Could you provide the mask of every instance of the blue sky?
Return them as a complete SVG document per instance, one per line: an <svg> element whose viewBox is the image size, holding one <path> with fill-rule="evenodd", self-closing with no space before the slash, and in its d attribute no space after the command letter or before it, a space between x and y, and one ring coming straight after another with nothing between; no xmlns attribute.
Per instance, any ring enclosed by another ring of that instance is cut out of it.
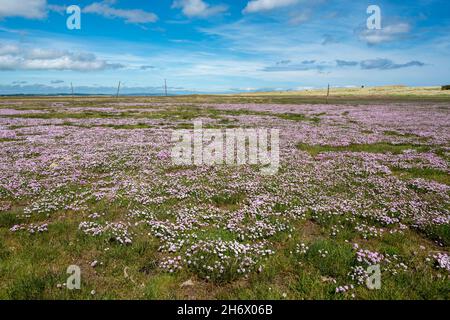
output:
<svg viewBox="0 0 450 320"><path fill-rule="evenodd" d="M417 86L450 84L450 3L446 0L391 1L299 0L122 0L111 1L91 0L76 1L36 0L0 0L0 93L53 93L68 92L71 81L78 92L93 93L111 93L121 80L124 93L148 93L161 92L163 82L166 77L171 92L234 92L264 90L292 90L313 87L324 87L329 83L334 86L368 86L398 84ZM66 26L67 15L64 8L76 4L82 9L80 30L69 30ZM368 5L377 5L381 8L382 30L367 30L366 21L369 16L366 11Z"/></svg>

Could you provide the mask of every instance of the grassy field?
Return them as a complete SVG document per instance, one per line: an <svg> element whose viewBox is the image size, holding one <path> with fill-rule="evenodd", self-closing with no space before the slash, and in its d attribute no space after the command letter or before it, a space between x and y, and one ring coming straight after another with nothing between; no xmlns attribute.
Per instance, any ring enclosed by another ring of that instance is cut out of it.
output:
<svg viewBox="0 0 450 320"><path fill-rule="evenodd" d="M333 89L327 105L324 100L324 91L164 97L2 97L0 103L0 299L450 299L450 202L449 157L450 92L432 88L390 88ZM194 120L203 120L204 128L278 128L281 133L281 168L275 176L261 176L259 165L227 166L174 166L170 158L172 130L192 129ZM369 290L365 284L367 267L375 264L381 267L381 290ZM65 287L70 264L81 268L81 290L69 290Z"/></svg>
<svg viewBox="0 0 450 320"><path fill-rule="evenodd" d="M303 103L318 104L322 104L327 102L327 89L309 89L311 90L295 91L263 92L244 93L238 94L185 95L177 95L166 97L120 97L118 101L125 101L137 103L142 102L156 102L187 103L235 103L239 104L254 103L299 104ZM394 103L411 102L420 103L446 102L450 101L450 90L443 90L439 87L416 87L394 86L386 86L382 87L352 88L335 88L331 87L328 99L328 104L355 104ZM81 99L93 102L98 99L103 102L107 100L116 101L115 97L107 97L103 96L95 97L76 97L77 102ZM35 101L43 101L53 98L32 96L24 99ZM22 100L25 97L8 97L8 99Z"/></svg>

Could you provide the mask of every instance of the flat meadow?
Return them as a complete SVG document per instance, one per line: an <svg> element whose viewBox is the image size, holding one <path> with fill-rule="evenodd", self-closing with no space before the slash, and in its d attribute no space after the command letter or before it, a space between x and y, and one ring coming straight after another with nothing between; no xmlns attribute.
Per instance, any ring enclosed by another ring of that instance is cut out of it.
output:
<svg viewBox="0 0 450 320"><path fill-rule="evenodd" d="M450 118L450 95L417 97L391 96L333 96L327 103L316 95L262 94L227 96L143 97L1 97L0 105L0 299L450 299L450 180L449 176ZM280 167L276 175L261 175L259 165L213 166L175 165L171 162L172 130L193 129L193 120L201 120L206 128L222 129L241 128L276 128L280 130ZM381 288L371 291L366 285L367 267L379 264L381 272ZM79 290L66 289L67 268L72 265L80 266L81 286Z"/></svg>

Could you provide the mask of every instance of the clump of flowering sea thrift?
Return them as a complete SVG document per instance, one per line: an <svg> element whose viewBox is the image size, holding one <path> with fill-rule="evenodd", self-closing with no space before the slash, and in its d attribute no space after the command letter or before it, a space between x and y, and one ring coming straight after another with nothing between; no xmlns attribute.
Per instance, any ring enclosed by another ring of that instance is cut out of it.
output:
<svg viewBox="0 0 450 320"><path fill-rule="evenodd" d="M403 259L397 255L393 254L393 255L389 254L385 254L384 256L383 265L384 263L383 271L388 272L392 275L396 275L399 273L407 271L410 268L402 261Z"/></svg>
<svg viewBox="0 0 450 320"><path fill-rule="evenodd" d="M338 293L345 293L349 291L354 289L354 286L352 285L343 285L345 286L340 286L335 289L335 292Z"/></svg>
<svg viewBox="0 0 450 320"><path fill-rule="evenodd" d="M9 202L0 202L0 212L2 211L6 211L10 209L11 207L11 203ZM1 190L0 193L1 195Z"/></svg>
<svg viewBox="0 0 450 320"><path fill-rule="evenodd" d="M328 251L323 249L319 249L318 252L319 255L323 258L327 257L329 253Z"/></svg>
<svg viewBox="0 0 450 320"><path fill-rule="evenodd" d="M167 257L163 259L160 263L160 267L164 270L170 273L172 273L182 269L183 265L186 261L186 259L182 259L181 255L176 257Z"/></svg>
<svg viewBox="0 0 450 320"><path fill-rule="evenodd" d="M356 254L356 258L358 262L363 262L368 265L375 265L381 263L384 259L385 257L380 253L367 250L359 249Z"/></svg>
<svg viewBox="0 0 450 320"><path fill-rule="evenodd" d="M103 216L105 215L103 214L95 213L91 213L93 214L88 215L88 218L93 219L98 219Z"/></svg>
<svg viewBox="0 0 450 320"><path fill-rule="evenodd" d="M360 266L353 266L352 265L351 270L348 274L348 275L352 281L359 285L363 285L366 281L369 275L367 272L366 267Z"/></svg>
<svg viewBox="0 0 450 320"><path fill-rule="evenodd" d="M283 231L290 230L290 227L285 223L278 221L272 222L261 220L254 222L254 224L250 226L239 226L229 223L227 227L229 231L230 230L239 234L241 240L251 239L252 240L262 239L270 237L278 233Z"/></svg>
<svg viewBox="0 0 450 320"><path fill-rule="evenodd" d="M401 272L407 271L410 268L402 261L403 259L397 255L393 254L382 254L378 252L368 250L360 249L358 245L354 243L354 249L357 250L356 255L356 259L358 263L363 263L363 266L359 265L351 268L352 269L349 275L352 280L359 284L363 284L365 280L368 276L366 269L368 266L377 265L381 265L383 269L383 272L385 272L395 276Z"/></svg>
<svg viewBox="0 0 450 320"><path fill-rule="evenodd" d="M435 260L437 268L450 272L450 257L448 254L442 253L438 253L434 255L433 256L433 257Z"/></svg>
<svg viewBox="0 0 450 320"><path fill-rule="evenodd" d="M296 251L294 251L298 254L306 254L308 252L309 248L306 244L302 243L296 245Z"/></svg>
<svg viewBox="0 0 450 320"><path fill-rule="evenodd" d="M384 229L382 228L378 228L373 226L369 226L366 224L362 223L358 223L356 227L355 226L355 231L357 231L361 234L364 239L375 238L381 237L383 235L384 231Z"/></svg>
<svg viewBox="0 0 450 320"><path fill-rule="evenodd" d="M206 241L202 240L187 249L183 259L180 255L174 258L166 258L161 262L160 267L169 272L175 272L185 266L197 274L201 278L215 282L230 281L256 270L261 270L259 263L265 258L274 253L274 251L265 248L265 243L244 244L234 241L212 240Z"/></svg>
<svg viewBox="0 0 450 320"><path fill-rule="evenodd" d="M28 231L30 234L43 233L48 231L48 224L46 223L38 225L36 224L25 224L15 225L12 227L10 229L11 232L15 232L19 231L24 230Z"/></svg>
<svg viewBox="0 0 450 320"><path fill-rule="evenodd" d="M107 222L103 224L89 221L84 221L79 224L79 230L88 235L95 236L106 235L111 240L117 241L120 245L128 245L132 244L132 234L129 230L130 225L128 223L120 222Z"/></svg>
<svg viewBox="0 0 450 320"><path fill-rule="evenodd" d="M422 190L430 192L435 192L439 194L446 195L450 190L450 186L433 181L422 179L416 179L411 182L412 186L420 190Z"/></svg>
<svg viewBox="0 0 450 320"><path fill-rule="evenodd" d="M33 202L28 206L24 209L24 213L29 216L33 214L44 214L49 215L57 211L62 210L68 210L79 211L87 208L86 203L93 195L88 191L84 191L80 189L75 191L71 190L66 190L63 188L55 191L49 191L45 193L42 197Z"/></svg>

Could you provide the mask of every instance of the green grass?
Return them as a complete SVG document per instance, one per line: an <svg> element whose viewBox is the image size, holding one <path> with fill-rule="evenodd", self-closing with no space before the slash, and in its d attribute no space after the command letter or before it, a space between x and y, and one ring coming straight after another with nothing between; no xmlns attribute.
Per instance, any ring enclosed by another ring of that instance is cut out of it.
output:
<svg viewBox="0 0 450 320"><path fill-rule="evenodd" d="M1 259L5 259L9 256L11 252L10 252L9 248L5 245L4 240L0 239L0 261Z"/></svg>
<svg viewBox="0 0 450 320"><path fill-rule="evenodd" d="M306 254L304 260L308 263L316 268L322 275L327 276L345 278L350 268L355 260L354 254L350 244L337 243L331 240L320 239L309 245L310 249Z"/></svg>
<svg viewBox="0 0 450 320"><path fill-rule="evenodd" d="M324 282L322 274L317 269L304 267L299 267L299 270L297 274L296 282L291 285L292 290L296 293L297 297L301 299L336 299L336 295L334 294L335 286L330 283Z"/></svg>
<svg viewBox="0 0 450 320"><path fill-rule="evenodd" d="M4 142L8 142L19 141L19 139L7 138L0 138L0 143Z"/></svg>
<svg viewBox="0 0 450 320"><path fill-rule="evenodd" d="M310 211L299 220L284 217L286 211L309 200L307 193L295 194L295 200L286 201L282 194L267 209L260 212L246 212L241 227L250 226L257 220L286 223L291 229L282 231L273 236L257 235L276 253L261 262L262 268L242 277L237 276L233 262L223 276L206 281L204 270L187 267L173 274L164 273L158 265L169 253L158 250L161 243L160 239L149 234L148 225L134 226L133 245L121 246L107 235L91 237L78 230L79 222L87 220L87 215L92 212L105 213L97 222L125 220L131 208L136 206L135 201L125 196L118 201L92 200L86 203L88 209L75 212L57 207L49 216L37 214L28 219L22 218L23 205L2 188L0 192L1 201L8 200L13 204L8 211L0 212L0 299L276 299L351 299L350 295L336 295L335 286L349 284L348 271L355 263L355 252L350 244L357 242L364 248L387 254L394 254L411 263L408 272L395 276L383 275L382 290L372 291L362 286L355 289L356 299L449 299L450 290L446 273L437 269L425 260L429 252L447 251L450 244L450 230L448 225L427 227L422 230L410 229L402 233L390 233L390 228L364 217L353 218L350 214L314 214ZM14 118L85 119L109 118L141 119L130 125L103 125L115 129L144 129L153 128L142 119L153 119L161 127L192 129L192 120L203 116L214 120L204 128L232 128L240 124L238 116L252 116L276 118L315 125L324 114L313 114L260 112L244 109L222 110L192 106L175 106L179 102L266 103L324 103L322 96L280 95L273 94L249 96L214 96L135 98L112 99L108 98L76 99L69 105L75 107L91 106L101 103L128 102L171 102L174 106L152 112L133 112L126 109L117 114L98 112L75 113L51 112L47 114L20 115ZM185 234L194 235L192 242L209 239L244 242L237 233L227 229L227 217L252 200L250 189L224 189L212 183L208 176L203 183L208 192L202 193L195 190L184 199L168 198L163 203L146 205L145 209L165 223L176 223L176 210L189 206L219 214L217 220L208 220L208 225L197 230L187 230ZM299 144L299 148L314 156L322 152L362 152L399 154L409 149L421 152L432 151L446 160L444 148L411 144L395 145L388 142L340 147ZM433 169L404 169L392 168L395 175L405 179L422 178L448 184L449 178L446 172ZM66 267L73 263L82 268L82 290L72 291L55 287L67 280ZM418 97L379 97L374 99L362 96L345 98L332 95L329 103L371 103L392 99L396 101L418 100ZM23 223L50 222L48 234L30 235L25 231L9 232L11 226ZM345 199L353 199L347 181L328 186L314 185L327 197L346 195ZM194 166L166 166L152 169L164 180L196 170ZM373 226L387 228L383 236L366 240L354 229L356 222L363 222ZM105 159L105 163L113 163L113 170L129 175L130 179L145 179L134 167L125 167L119 159ZM31 110L45 107L53 98L30 98L28 102L37 103ZM112 171L100 165L89 168L88 172L104 176ZM301 241L311 247L305 255L297 254L293 251ZM395 131L385 131L384 135L420 139L420 137ZM162 187L154 189L151 183L148 191L151 196L167 195ZM265 186L272 192L282 191L277 183L269 181ZM429 97L418 103L437 100L448 104L449 98ZM227 181L232 179L229 170L215 176ZM335 236L331 237L332 228L337 225L346 227ZM183 187L192 187L191 175L181 182ZM432 196L419 190L407 190L420 197ZM80 190L73 187L59 190L58 195ZM189 279L195 283L193 287L182 288L181 284ZM95 269L89 265L94 259L102 262ZM213 254L205 259L211 262L218 260ZM261 215L281 213L264 219ZM68 120L62 125L76 125ZM445 247L439 247L434 241L442 243ZM89 293L95 289L97 293L93 296ZM294 190L297 179L291 183ZM29 154L30 159L39 154ZM299 172L301 178L307 172ZM248 166L255 171L259 168Z"/></svg>
<svg viewBox="0 0 450 320"><path fill-rule="evenodd" d="M164 96L146 97L124 97L114 98L110 96L90 96L86 97L80 96L76 96L73 100L69 97L64 98L58 97L39 97L35 96L31 97L6 97L10 101L24 101L27 106L20 106L20 109L24 109L47 108L49 102L61 102L62 98L66 103L66 107L87 107L96 105L100 102L107 104L112 103L139 103L144 102L167 103L177 104L178 103L190 103L194 104L203 103L266 103L271 104L275 103L280 104L323 104L327 101L325 89L299 91L265 92L242 94L216 95L182 95L163 97ZM438 103L449 103L450 97L447 90L443 90L439 87L416 87L394 86L386 86L384 87L367 87L363 89L357 88L332 88L328 100L329 104L363 104L386 103L413 102L417 104Z"/></svg>
<svg viewBox="0 0 450 320"><path fill-rule="evenodd" d="M179 287L179 280L174 276L165 274L161 274L153 277L146 285L144 291L144 298L151 300L165 300L169 299L171 300L176 299L176 292Z"/></svg>
<svg viewBox="0 0 450 320"><path fill-rule="evenodd" d="M382 133L387 136L403 137L414 138L423 138L417 135L409 133L401 133L397 131L389 130L385 131Z"/></svg>
<svg viewBox="0 0 450 320"><path fill-rule="evenodd" d="M14 118L49 119L84 119L109 118L113 119L122 118L166 120L175 121L191 121L200 117L206 117L218 120L218 125L228 125L233 126L232 121L223 116L247 116L252 115L259 116L276 117L287 120L296 121L310 121L316 123L320 121L320 114L310 117L303 114L293 113L275 113L264 111L256 111L245 109L230 110L209 108L202 108L194 106L184 106L182 107L171 107L164 111L144 112L126 111L115 113L102 112L98 111L94 112L89 111L81 113L61 112L36 113L22 114L14 115ZM131 129L150 128L145 124L139 124L135 125L105 125L118 129ZM64 125L74 125L69 122L65 122ZM0 116L1 117L11 117L9 116Z"/></svg>
<svg viewBox="0 0 450 320"><path fill-rule="evenodd" d="M276 116L282 119L294 121L310 121L316 123L320 122L320 118L317 116L312 117L308 117L303 114L293 113L285 113L281 114L276 114Z"/></svg>
<svg viewBox="0 0 450 320"><path fill-rule="evenodd" d="M414 179L421 178L438 182L444 184L450 185L450 175L445 171L429 168L412 168L406 169L393 167L392 169L393 173L404 179Z"/></svg>
<svg viewBox="0 0 450 320"><path fill-rule="evenodd" d="M379 142L381 143L365 144L353 144L346 146L338 146L316 145L310 145L302 143L297 144L297 148L303 151L306 151L313 156L315 156L320 153L327 152L356 152L379 153L387 153L400 154L407 150L415 150L419 152L425 152L430 150L430 146L425 146L409 144L394 144Z"/></svg>
<svg viewBox="0 0 450 320"><path fill-rule="evenodd" d="M450 247L450 225L446 224L442 224L440 225L435 225L427 226L424 231L430 239L435 240L441 243L445 246Z"/></svg>
<svg viewBox="0 0 450 320"><path fill-rule="evenodd" d="M40 300L45 299L46 295L45 296L46 291L52 286L56 285L56 280L55 275L50 273L40 274L33 274L26 275L14 281L12 285L8 289L6 298L14 300Z"/></svg>
<svg viewBox="0 0 450 320"><path fill-rule="evenodd" d="M15 225L21 223L19 222L24 221L18 217L17 213L15 213L10 211L8 212L0 212L0 227L10 228Z"/></svg>
<svg viewBox="0 0 450 320"><path fill-rule="evenodd" d="M238 193L228 194L224 193L222 194L216 195L211 198L212 202L218 207L229 210L236 209L242 201L244 201L246 197L246 195L242 193Z"/></svg>

